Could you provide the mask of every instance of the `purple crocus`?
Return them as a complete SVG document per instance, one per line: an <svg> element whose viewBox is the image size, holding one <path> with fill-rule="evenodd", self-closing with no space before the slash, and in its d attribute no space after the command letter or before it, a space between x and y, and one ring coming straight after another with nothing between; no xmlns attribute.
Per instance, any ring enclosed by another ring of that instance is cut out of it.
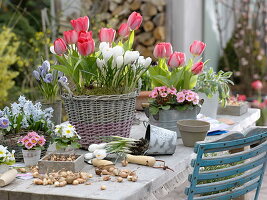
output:
<svg viewBox="0 0 267 200"><path fill-rule="evenodd" d="M66 76L63 76L58 80L64 83L67 83L68 80Z"/></svg>
<svg viewBox="0 0 267 200"><path fill-rule="evenodd" d="M53 75L50 73L49 73L45 75L44 82L49 83L51 83L53 80Z"/></svg>
<svg viewBox="0 0 267 200"><path fill-rule="evenodd" d="M8 127L9 125L9 120L7 118L3 117L1 118L0 119L0 128L4 129Z"/></svg>
<svg viewBox="0 0 267 200"><path fill-rule="evenodd" d="M46 73L50 71L50 65L49 61L45 60L42 65L42 71L45 71Z"/></svg>
<svg viewBox="0 0 267 200"><path fill-rule="evenodd" d="M39 81L40 79L40 73L36 70L34 70L33 73L33 75L36 79L37 80Z"/></svg>

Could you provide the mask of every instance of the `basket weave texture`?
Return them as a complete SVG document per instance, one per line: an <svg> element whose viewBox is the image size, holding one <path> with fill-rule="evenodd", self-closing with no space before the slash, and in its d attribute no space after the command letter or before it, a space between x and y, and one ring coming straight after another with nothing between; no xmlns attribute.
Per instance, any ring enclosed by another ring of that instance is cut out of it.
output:
<svg viewBox="0 0 267 200"><path fill-rule="evenodd" d="M65 108L68 114L69 120L72 125L74 125L78 133L81 137L80 143L83 149L87 149L90 144L97 143L102 143L101 138L107 136L116 136L129 137L131 127L133 123L135 107L137 92L134 92L126 94L118 95L113 95L97 96L93 95L87 96L75 96L67 94L63 94L62 97L64 101Z"/></svg>
<svg viewBox="0 0 267 200"><path fill-rule="evenodd" d="M7 147L9 151L15 150L15 156L16 162L23 162L22 146L18 146L18 141L21 136L25 136L28 132L32 132L27 130L24 130L19 133L15 134L9 134L2 136L1 141L0 139L0 144ZM39 135L43 135L45 137L46 141L44 147L41 152L41 157L45 156L51 140L51 137L49 133L45 133L41 131L36 131Z"/></svg>

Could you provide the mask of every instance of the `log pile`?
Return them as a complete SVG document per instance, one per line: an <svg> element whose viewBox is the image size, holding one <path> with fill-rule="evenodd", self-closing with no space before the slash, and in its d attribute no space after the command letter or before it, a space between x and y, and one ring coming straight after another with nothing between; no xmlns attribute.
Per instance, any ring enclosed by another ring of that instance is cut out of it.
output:
<svg viewBox="0 0 267 200"><path fill-rule="evenodd" d="M166 37L165 17L166 7L166 0L100 0L81 0L81 15L88 15L90 19L90 28L93 32L93 37L97 38L98 34L98 30L102 27L111 27L117 30L120 24L126 22L129 15L134 11L139 12L143 17L143 22L140 28L136 33L136 37L135 44L134 48L139 51L145 56L149 56L153 58L152 54L155 44L160 42L165 41ZM67 22L74 16L69 16L66 22Z"/></svg>

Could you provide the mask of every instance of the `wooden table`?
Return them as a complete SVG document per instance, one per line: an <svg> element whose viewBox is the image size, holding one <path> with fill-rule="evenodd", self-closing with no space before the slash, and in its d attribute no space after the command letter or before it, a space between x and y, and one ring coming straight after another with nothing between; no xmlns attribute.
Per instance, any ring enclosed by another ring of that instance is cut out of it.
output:
<svg viewBox="0 0 267 200"><path fill-rule="evenodd" d="M126 180L122 183L115 182L111 181L105 182L95 175L92 180L92 185L77 185L79 186L68 185L64 187L44 186L33 185L31 180L21 180L17 179L9 185L0 189L0 200L94 200L98 199L121 200L136 200L147 199L154 200L158 199L162 200L166 195L176 187L178 187L187 179L188 175L191 171L190 162L195 155L193 152L193 148L186 147L182 145L182 142L179 138L175 154L171 156L158 156L157 159L165 160L168 166L175 171L157 169L129 164L126 169L137 170L137 174L139 178L137 182L130 182ZM241 131L255 124L256 120L260 117L260 110L256 109L249 109L248 113L241 116L217 116L220 117L227 118L232 120L236 123L230 127L229 130L236 131ZM139 138L144 136L145 130L142 122L133 126L130 137ZM94 170L92 166L85 164L84 171L94 174ZM137 113L137 117L142 121L146 121L147 119L143 113ZM218 139L219 136L210 136L206 139L210 141ZM101 185L106 185L107 189L103 191L100 190Z"/></svg>

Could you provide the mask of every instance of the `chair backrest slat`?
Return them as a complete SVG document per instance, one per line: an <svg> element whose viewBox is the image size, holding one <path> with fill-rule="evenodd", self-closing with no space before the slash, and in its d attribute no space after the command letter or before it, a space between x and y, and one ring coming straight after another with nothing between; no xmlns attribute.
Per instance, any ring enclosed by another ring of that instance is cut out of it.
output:
<svg viewBox="0 0 267 200"><path fill-rule="evenodd" d="M197 185L195 190L195 194L207 193L209 192L222 191L222 190L234 188L234 187L243 185L243 184L259 177L263 172L263 165L262 167L261 165L260 170L253 170L253 172L248 174L243 174L239 176L229 179L223 181L219 181L214 183L203 184Z"/></svg>
<svg viewBox="0 0 267 200"><path fill-rule="evenodd" d="M264 163L265 161L265 156L267 155L262 155L264 156L260 156L248 162L243 163L239 165L234 166L227 168L219 169L210 171L200 172L197 178L198 178L199 181L204 180L212 179L216 178L220 178L230 176L232 176L236 174L243 173L248 170L252 169Z"/></svg>
<svg viewBox="0 0 267 200"><path fill-rule="evenodd" d="M214 157L204 158L199 162L197 162L195 163L202 167L207 166L219 165L232 163L237 162L239 162L256 156L264 152L266 152L267 148L267 141L264 142L264 143L252 149L247 150L242 152L230 155Z"/></svg>
<svg viewBox="0 0 267 200"><path fill-rule="evenodd" d="M197 154L196 159L193 160L191 164L194 167L193 172L189 177L190 185L185 192L188 196L188 200L210 200L214 199L219 200L221 199L226 200L238 197L252 190L257 189L254 200L257 200L264 172L266 167L267 157L267 127L256 127L254 132L250 129L243 135L240 133L233 133L233 137L229 136L229 135L221 139L217 142L207 143L200 142L195 145L195 150ZM246 147L246 150L234 154L227 153L224 151L234 150L242 147ZM251 144L254 148L248 148Z"/></svg>

